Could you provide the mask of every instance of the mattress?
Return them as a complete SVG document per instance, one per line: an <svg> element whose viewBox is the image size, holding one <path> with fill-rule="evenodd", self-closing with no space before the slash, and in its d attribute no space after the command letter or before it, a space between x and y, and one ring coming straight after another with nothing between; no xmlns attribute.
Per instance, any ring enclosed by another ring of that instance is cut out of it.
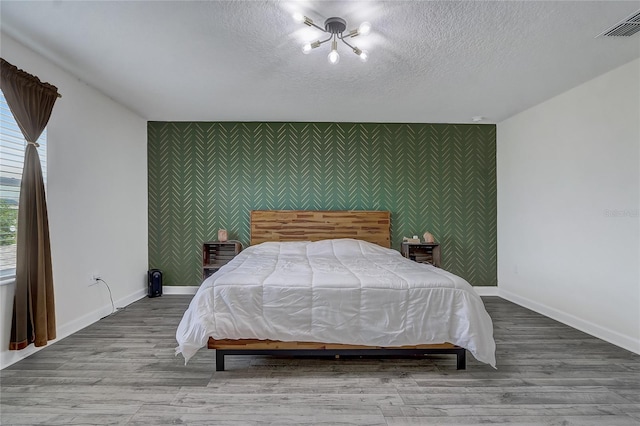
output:
<svg viewBox="0 0 640 426"><path fill-rule="evenodd" d="M261 339L380 346L399 346L449 342L467 349L478 360L495 367L495 346L492 322L479 296L465 280L442 269L405 259L397 251L355 239L338 239L313 242L269 242L249 247L202 283L179 324L176 335L179 346L175 350L184 356L186 363L200 348L205 347L210 336L216 339Z"/></svg>

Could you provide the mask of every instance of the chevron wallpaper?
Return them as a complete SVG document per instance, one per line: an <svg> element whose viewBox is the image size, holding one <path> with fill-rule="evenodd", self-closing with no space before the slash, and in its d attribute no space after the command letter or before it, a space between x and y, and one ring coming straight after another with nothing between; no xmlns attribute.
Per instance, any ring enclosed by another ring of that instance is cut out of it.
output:
<svg viewBox="0 0 640 426"><path fill-rule="evenodd" d="M148 122L149 241L149 267L163 270L165 285L198 285L201 281L201 242L215 239L219 228L228 229L230 239L240 240L246 248L249 241L249 211L255 209L391 210L392 247L399 250L403 236L421 235L428 229L441 244L443 268L468 280L474 286L496 286L496 134L494 125L338 123L216 122Z"/></svg>

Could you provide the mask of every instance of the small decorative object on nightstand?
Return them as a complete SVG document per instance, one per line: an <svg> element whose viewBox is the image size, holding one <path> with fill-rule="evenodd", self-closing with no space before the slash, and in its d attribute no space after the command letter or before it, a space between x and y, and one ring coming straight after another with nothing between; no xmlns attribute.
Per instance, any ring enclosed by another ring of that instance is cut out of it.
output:
<svg viewBox="0 0 640 426"><path fill-rule="evenodd" d="M427 263L440 268L441 257L440 256L440 244L435 242L427 243L417 243L403 242L401 248L401 252L404 257L420 263Z"/></svg>
<svg viewBox="0 0 640 426"><path fill-rule="evenodd" d="M227 241L213 241L203 243L203 279L205 279L214 273L231 260L242 250L242 244L238 241L231 240Z"/></svg>
<svg viewBox="0 0 640 426"><path fill-rule="evenodd" d="M420 241L418 237L416 236L413 237L415 238L403 237L403 243L420 243Z"/></svg>
<svg viewBox="0 0 640 426"><path fill-rule="evenodd" d="M430 232L426 231L423 236L425 244L426 243L435 243L435 239L433 235Z"/></svg>
<svg viewBox="0 0 640 426"><path fill-rule="evenodd" d="M228 239L228 235L226 230L225 229L221 229L219 230L218 231L218 241L222 242L226 242Z"/></svg>

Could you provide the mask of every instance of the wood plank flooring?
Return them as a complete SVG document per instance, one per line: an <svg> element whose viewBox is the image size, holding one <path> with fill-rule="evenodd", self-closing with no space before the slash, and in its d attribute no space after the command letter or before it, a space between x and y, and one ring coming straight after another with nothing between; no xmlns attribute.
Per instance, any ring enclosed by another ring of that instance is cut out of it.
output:
<svg viewBox="0 0 640 426"><path fill-rule="evenodd" d="M57 425L90 424L162 425L171 424L208 425L324 424L331 425L470 425L485 423L528 425L640 425L640 356L624 350L496 297L482 298L494 322L498 364L497 370L476 361L469 354L467 370L456 371L454 356L435 356L425 359L293 359L252 356L227 357L227 371L215 372L214 351L203 349L185 366L182 357L174 357L176 327L192 296L163 296L155 299L144 299L0 372L0 423L4 425L35 424Z"/></svg>

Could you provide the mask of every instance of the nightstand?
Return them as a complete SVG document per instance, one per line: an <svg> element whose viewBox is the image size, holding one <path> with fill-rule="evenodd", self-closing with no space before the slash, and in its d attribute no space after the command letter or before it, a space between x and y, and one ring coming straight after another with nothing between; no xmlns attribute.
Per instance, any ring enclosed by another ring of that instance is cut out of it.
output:
<svg viewBox="0 0 640 426"><path fill-rule="evenodd" d="M441 257L440 254L440 243L413 243L403 242L401 248L401 252L403 256L419 263L427 263L440 268Z"/></svg>
<svg viewBox="0 0 640 426"><path fill-rule="evenodd" d="M242 244L238 241L231 240L229 241L213 241L203 243L203 279L205 279L220 269L224 265L233 259L242 249Z"/></svg>

